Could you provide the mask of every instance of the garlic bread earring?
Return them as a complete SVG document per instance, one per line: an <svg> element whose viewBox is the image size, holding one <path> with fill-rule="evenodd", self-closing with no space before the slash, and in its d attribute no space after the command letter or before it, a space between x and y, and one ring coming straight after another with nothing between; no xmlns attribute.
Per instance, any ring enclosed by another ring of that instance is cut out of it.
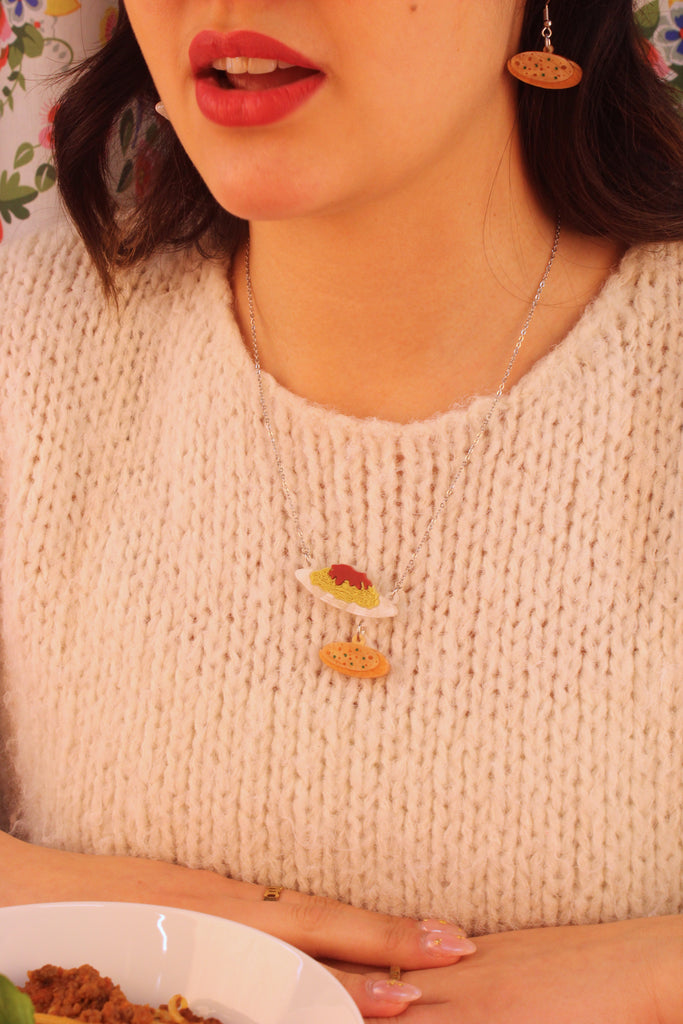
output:
<svg viewBox="0 0 683 1024"><path fill-rule="evenodd" d="M514 77L527 84L546 89L564 89L574 87L582 80L582 68L576 63L555 53L551 42L552 34L552 23L549 16L549 7L546 3L544 10L544 26L542 32L544 39L544 47L542 51L528 51L519 53L510 58L507 63L507 68Z"/></svg>

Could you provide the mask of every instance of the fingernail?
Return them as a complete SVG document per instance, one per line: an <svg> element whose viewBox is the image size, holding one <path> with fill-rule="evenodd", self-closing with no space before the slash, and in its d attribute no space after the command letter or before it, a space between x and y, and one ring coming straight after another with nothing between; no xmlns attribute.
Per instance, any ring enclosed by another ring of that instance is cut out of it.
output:
<svg viewBox="0 0 683 1024"><path fill-rule="evenodd" d="M384 1001L388 1001L398 1003L406 1003L414 1001L420 998L422 994L420 989L403 981L382 979L375 981L368 980L367 985L368 990L373 999Z"/></svg>
<svg viewBox="0 0 683 1024"><path fill-rule="evenodd" d="M430 919L420 923L420 927L423 933L420 941L424 950L436 955L468 955L476 951L476 945L456 926L442 920Z"/></svg>

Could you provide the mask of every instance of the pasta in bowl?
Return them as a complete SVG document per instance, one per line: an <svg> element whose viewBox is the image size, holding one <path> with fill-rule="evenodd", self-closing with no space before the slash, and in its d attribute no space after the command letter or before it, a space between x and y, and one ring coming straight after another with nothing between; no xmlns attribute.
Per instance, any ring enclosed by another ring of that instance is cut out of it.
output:
<svg viewBox="0 0 683 1024"><path fill-rule="evenodd" d="M28 971L49 963L70 969L87 963L119 985L131 1002L160 1006L180 992L196 1015L218 1018L224 1024L320 1024L360 1024L362 1017L343 987L319 964L300 951L260 931L220 918L185 910L141 904L105 903L56 903L0 908L0 972L18 986L25 985Z"/></svg>

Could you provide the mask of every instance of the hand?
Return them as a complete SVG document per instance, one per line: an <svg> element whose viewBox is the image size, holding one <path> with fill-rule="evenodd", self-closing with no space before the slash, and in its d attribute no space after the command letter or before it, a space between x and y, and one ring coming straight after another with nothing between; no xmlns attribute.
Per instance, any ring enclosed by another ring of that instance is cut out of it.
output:
<svg viewBox="0 0 683 1024"><path fill-rule="evenodd" d="M408 1007L401 1018L402 1024L683 1024L683 987L680 980L683 961L683 917L664 917L589 926L534 929L476 938L477 953L453 967L405 972L403 980L422 989L422 998ZM367 1024L379 1024L382 1015L366 1015Z"/></svg>
<svg viewBox="0 0 683 1024"><path fill-rule="evenodd" d="M221 916L266 931L316 957L352 962L354 970L338 973L363 1012L385 1017L398 1014L421 993L408 984L386 985L389 964L406 969L424 969L453 964L476 948L454 927L438 921L420 922L369 912L333 901L284 890L278 902L263 902L264 887L229 879L210 871L193 870L176 865L137 858L77 854L26 844L0 831L0 905L56 901L99 900L149 903L184 908ZM373 980L359 973L364 965L387 965Z"/></svg>

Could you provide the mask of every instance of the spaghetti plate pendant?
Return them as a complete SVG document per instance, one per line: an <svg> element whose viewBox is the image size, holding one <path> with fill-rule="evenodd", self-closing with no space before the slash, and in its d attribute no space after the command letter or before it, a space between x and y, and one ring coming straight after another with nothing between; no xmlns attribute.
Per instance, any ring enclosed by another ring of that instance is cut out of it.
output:
<svg viewBox="0 0 683 1024"><path fill-rule="evenodd" d="M350 565L344 564L336 564L319 570L302 569L295 571L296 578L313 596L336 608L359 616L373 618L382 618L396 616L397 608L392 602L381 596L367 576Z"/></svg>
<svg viewBox="0 0 683 1024"><path fill-rule="evenodd" d="M335 564L318 570L300 569L295 574L298 581L315 597L327 604L360 617L379 618L395 616L397 607L390 601L380 595L366 574L347 564ZM319 651L320 657L324 664L346 675L361 678L378 678L387 674L391 665L380 652L367 645L363 626L358 626L350 642L337 641L327 645Z"/></svg>

